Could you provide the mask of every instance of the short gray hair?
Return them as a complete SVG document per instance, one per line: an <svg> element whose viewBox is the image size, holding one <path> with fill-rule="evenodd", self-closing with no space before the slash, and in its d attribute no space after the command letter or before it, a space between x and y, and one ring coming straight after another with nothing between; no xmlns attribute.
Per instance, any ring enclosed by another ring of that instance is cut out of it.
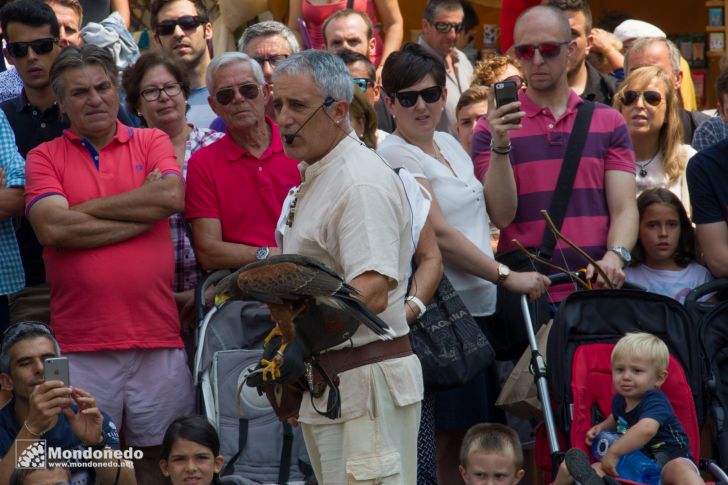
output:
<svg viewBox="0 0 728 485"><path fill-rule="evenodd" d="M338 101L344 100L351 104L354 88L351 75L345 63L337 56L325 51L315 50L307 50L298 53L280 62L276 67L273 73L273 79L282 74L294 77L308 76L317 86L321 95L325 98L329 96Z"/></svg>
<svg viewBox="0 0 728 485"><path fill-rule="evenodd" d="M239 52L225 52L214 57L208 66L206 73L206 84L209 94L213 95L214 78L218 70L225 66L236 64L249 64L251 68L256 81L260 86L266 83L262 69L259 64L246 54Z"/></svg>
<svg viewBox="0 0 728 485"><path fill-rule="evenodd" d="M238 51L244 53L249 42L256 38L277 36L281 36L288 43L291 55L300 51L300 45L295 35L287 26L280 22L279 21L263 21L252 25L246 28L238 42Z"/></svg>
<svg viewBox="0 0 728 485"><path fill-rule="evenodd" d="M59 101L63 99L65 86L63 76L64 72L69 69L77 69L92 65L100 66L117 89L119 85L118 70L113 55L109 50L90 44L79 46L71 45L63 49L52 65L50 72L50 78L51 86L56 97Z"/></svg>
<svg viewBox="0 0 728 485"><path fill-rule="evenodd" d="M628 61L630 56L633 52L642 52L646 50L655 43L661 43L665 44L668 50L673 70L672 74L676 76L681 69L680 64L681 55L679 50L673 42L665 38L651 37L644 38L639 38L634 41L627 51L624 57L624 70L626 74L630 73Z"/></svg>
<svg viewBox="0 0 728 485"><path fill-rule="evenodd" d="M11 357L10 352L13 346L18 343L25 340L38 337L44 337L51 341L55 349L56 357L61 355L60 348L49 327L45 323L34 321L25 321L14 324L5 331L0 346L0 373L10 374Z"/></svg>

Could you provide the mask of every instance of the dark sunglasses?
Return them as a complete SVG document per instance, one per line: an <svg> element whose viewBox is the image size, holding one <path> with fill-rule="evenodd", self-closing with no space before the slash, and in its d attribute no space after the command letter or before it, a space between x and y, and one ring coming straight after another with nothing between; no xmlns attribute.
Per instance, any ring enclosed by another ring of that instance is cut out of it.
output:
<svg viewBox="0 0 728 485"><path fill-rule="evenodd" d="M499 82L510 81L511 81L515 83L517 87L520 87L524 85L524 79L519 75L513 75L506 78L502 81Z"/></svg>
<svg viewBox="0 0 728 485"><path fill-rule="evenodd" d="M180 83L170 83L165 85L161 88L155 87L151 87L145 90L140 93L143 98L147 101L154 101L158 100L160 96L162 91L169 97L177 96L182 92L182 88Z"/></svg>
<svg viewBox="0 0 728 485"><path fill-rule="evenodd" d="M353 78L353 83L363 92L361 93L366 93L366 90L369 85L374 85L374 81L371 80L367 78Z"/></svg>
<svg viewBox="0 0 728 485"><path fill-rule="evenodd" d="M434 86L418 91L405 91L394 93L391 97L397 99L402 107L407 108L414 106L417 102L419 96L428 104L436 102L441 99L442 93L442 87L438 86Z"/></svg>
<svg viewBox="0 0 728 485"><path fill-rule="evenodd" d="M14 58L20 58L25 57L28 53L28 47L32 48L37 55L42 55L50 53L54 46L59 40L58 38L42 38L44 39L39 39L28 42L13 42L7 44L7 49L10 56Z"/></svg>
<svg viewBox="0 0 728 485"><path fill-rule="evenodd" d="M645 102L652 106L658 106L662 100L662 96L659 92L655 91L642 91L628 90L623 93L622 98L622 104L625 106L629 106L636 102L641 95L643 97Z"/></svg>
<svg viewBox="0 0 728 485"><path fill-rule="evenodd" d="M434 26L437 31L441 33L447 33L454 29L456 33L459 33L463 27L462 23L435 22Z"/></svg>
<svg viewBox="0 0 728 485"><path fill-rule="evenodd" d="M251 57L262 67L264 63L268 62L273 68L280 62L284 60L290 56L283 54L277 54L279 55L274 55L267 57Z"/></svg>
<svg viewBox="0 0 728 485"><path fill-rule="evenodd" d="M234 100L236 89L243 98L250 100L257 98L260 92L260 89L258 85L253 83L244 83L234 87L228 87L220 89L215 95L216 100L222 105L228 105Z"/></svg>
<svg viewBox="0 0 728 485"><path fill-rule="evenodd" d="M544 42L536 45L526 44L522 44L514 46L514 52L517 57L522 60L531 60L535 55L536 51L540 52L541 57L545 59L557 57L561 51L561 46L567 45L572 41L565 41L561 42Z"/></svg>
<svg viewBox="0 0 728 485"><path fill-rule="evenodd" d="M173 34L178 25L185 31L192 31L209 20L202 16L191 16L183 16L175 20L166 20L159 22L156 28L156 34L165 36Z"/></svg>

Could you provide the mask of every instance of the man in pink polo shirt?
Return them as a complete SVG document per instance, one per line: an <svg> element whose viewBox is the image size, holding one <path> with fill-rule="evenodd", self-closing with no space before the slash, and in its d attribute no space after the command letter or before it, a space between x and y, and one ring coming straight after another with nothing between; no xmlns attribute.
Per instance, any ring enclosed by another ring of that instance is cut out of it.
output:
<svg viewBox="0 0 728 485"><path fill-rule="evenodd" d="M228 52L215 57L208 67L206 81L210 95L208 99L213 110L224 120L227 127L226 135L216 142L197 151L190 159L188 165L185 207L185 216L191 223L192 242L199 262L206 269L235 268L280 252L275 246L274 231L284 200L290 189L298 185L301 179L296 160L285 155L278 127L265 113L265 107L269 100L270 90L259 65L244 53Z"/></svg>
<svg viewBox="0 0 728 485"><path fill-rule="evenodd" d="M51 323L63 353L69 357L71 380L91 393L116 424L122 424L126 444L141 448L146 456L136 466L138 483L162 483L157 454L167 425L176 417L193 411L191 378L180 336L180 325L172 291L174 259L167 218L183 208L183 187L179 166L169 138L159 130L129 128L118 121L118 76L113 57L107 50L91 45L66 47L51 67L50 79L61 110L69 117L71 127L63 135L28 152L26 170L26 213L43 246L47 278L51 291Z"/></svg>

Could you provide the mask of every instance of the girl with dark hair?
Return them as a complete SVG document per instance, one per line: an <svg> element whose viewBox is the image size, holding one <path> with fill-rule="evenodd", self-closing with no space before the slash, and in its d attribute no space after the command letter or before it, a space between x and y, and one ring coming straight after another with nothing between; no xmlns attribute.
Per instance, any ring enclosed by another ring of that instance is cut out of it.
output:
<svg viewBox="0 0 728 485"><path fill-rule="evenodd" d="M161 446L161 452L160 467L163 475L170 478L173 485L188 485L192 482L196 485L217 485L221 483L218 475L223 465L223 458L220 454L220 445L219 438L215 429L204 416L189 416L175 419L168 427Z"/></svg>
<svg viewBox="0 0 728 485"><path fill-rule="evenodd" d="M711 275L705 267L696 262L694 231L683 205L676 195L666 188L654 188L643 191L637 201L640 218L638 242L632 252L632 265L625 269L626 281L645 287L649 291L671 297L681 302L692 289L712 279Z"/></svg>

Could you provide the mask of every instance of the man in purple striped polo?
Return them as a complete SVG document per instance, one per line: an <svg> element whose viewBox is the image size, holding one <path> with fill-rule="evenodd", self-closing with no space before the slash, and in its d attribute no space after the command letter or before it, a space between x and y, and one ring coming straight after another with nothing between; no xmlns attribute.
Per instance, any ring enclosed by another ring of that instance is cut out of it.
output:
<svg viewBox="0 0 728 485"><path fill-rule="evenodd" d="M487 206L491 221L501 229L498 251L505 252L515 248L511 240L516 239L526 247L540 248L545 223L539 211L550 207L570 134L573 130L578 106L584 102L568 85L567 74L569 62L576 52L567 17L560 9L538 5L522 13L514 27L515 53L520 60L528 87L520 90L517 101L496 109L491 99L488 119L481 118L476 127L472 144L472 151L476 175L483 180ZM629 262L629 252L636 240L638 229L638 215L635 199L635 157L628 131L621 114L606 105L596 104L561 231L598 262L612 282L619 286L624 282L623 266ZM559 241L554 251L553 262L571 270L585 267L585 262L576 252ZM550 289L550 299L558 303L574 289L569 284ZM590 265L587 276L592 277L594 270Z"/></svg>

